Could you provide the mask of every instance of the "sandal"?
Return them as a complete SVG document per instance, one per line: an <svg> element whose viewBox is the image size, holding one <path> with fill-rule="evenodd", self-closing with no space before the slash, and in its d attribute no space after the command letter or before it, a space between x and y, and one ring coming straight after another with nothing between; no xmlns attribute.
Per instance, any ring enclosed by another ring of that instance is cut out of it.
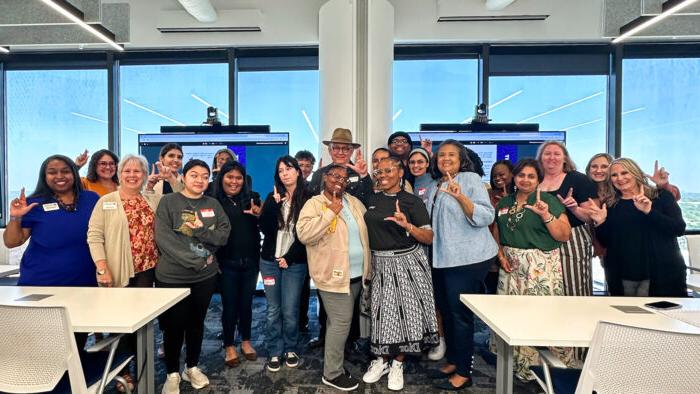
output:
<svg viewBox="0 0 700 394"><path fill-rule="evenodd" d="M132 376L128 373L126 373L121 375L121 376L127 383L130 392L134 392L135 387ZM126 390L124 386L121 382L117 382L116 387L119 392L126 392Z"/></svg>

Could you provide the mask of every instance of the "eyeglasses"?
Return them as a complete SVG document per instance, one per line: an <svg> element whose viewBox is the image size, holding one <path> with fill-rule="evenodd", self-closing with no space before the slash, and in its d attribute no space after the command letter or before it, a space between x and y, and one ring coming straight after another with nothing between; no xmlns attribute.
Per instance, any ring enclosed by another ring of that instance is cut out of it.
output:
<svg viewBox="0 0 700 394"><path fill-rule="evenodd" d="M392 146L393 145L398 144L408 144L408 140L405 138L396 138L391 141Z"/></svg>
<svg viewBox="0 0 700 394"><path fill-rule="evenodd" d="M115 162L111 162L101 161L97 163L97 164L102 167L115 167L116 165L116 163Z"/></svg>
<svg viewBox="0 0 700 394"><path fill-rule="evenodd" d="M339 145L341 146L336 145L332 145L331 147L332 151L337 153L341 152L344 153L348 153L352 151L354 149L350 146L346 145Z"/></svg>
<svg viewBox="0 0 700 394"><path fill-rule="evenodd" d="M339 174L333 173L328 173L325 175L333 179L334 181L343 183L347 183L349 179L348 177L345 177Z"/></svg>
<svg viewBox="0 0 700 394"><path fill-rule="evenodd" d="M376 176L377 176L383 173L384 174L389 174L397 167L389 167L387 168L381 169L377 169L373 171L373 175Z"/></svg>

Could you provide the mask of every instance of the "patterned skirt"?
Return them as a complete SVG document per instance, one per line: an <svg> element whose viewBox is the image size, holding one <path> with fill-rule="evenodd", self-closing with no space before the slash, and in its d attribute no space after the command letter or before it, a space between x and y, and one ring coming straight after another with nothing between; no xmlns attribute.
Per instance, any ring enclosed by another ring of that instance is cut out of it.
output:
<svg viewBox="0 0 700 394"><path fill-rule="evenodd" d="M400 353L417 354L426 348L437 345L439 341L430 266L423 247L417 246L408 250L398 251L373 251L372 257L373 271L371 286L371 351L378 356L394 356Z"/></svg>
<svg viewBox="0 0 700 394"><path fill-rule="evenodd" d="M498 294L503 295L560 296L564 296L564 288L560 253L559 249L546 252L536 249L522 249L505 246L503 251L513 270L508 273L501 269L499 273ZM515 375L522 380L534 380L534 375L530 372L529 367L540 363L538 351L530 347L514 347L513 360ZM549 347L550 351L557 356L565 364L572 367L576 365L574 354L574 348Z"/></svg>

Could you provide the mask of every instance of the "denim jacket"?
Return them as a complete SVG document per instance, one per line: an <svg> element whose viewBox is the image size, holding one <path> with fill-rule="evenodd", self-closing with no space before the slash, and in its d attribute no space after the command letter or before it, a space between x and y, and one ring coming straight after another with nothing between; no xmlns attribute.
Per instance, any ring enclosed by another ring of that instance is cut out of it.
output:
<svg viewBox="0 0 700 394"><path fill-rule="evenodd" d="M479 263L494 257L498 251L498 247L489 230L488 225L494 221L494 209L491 203L486 189L481 179L477 174L470 172L460 172L454 178L461 188L461 193L468 197L474 204L472 219L467 217L458 201L448 193L438 191L439 180L433 180L428 189L427 209L431 213L432 227L434 232L433 247L433 267L438 268L449 268ZM442 182L441 188L446 188L446 182Z"/></svg>

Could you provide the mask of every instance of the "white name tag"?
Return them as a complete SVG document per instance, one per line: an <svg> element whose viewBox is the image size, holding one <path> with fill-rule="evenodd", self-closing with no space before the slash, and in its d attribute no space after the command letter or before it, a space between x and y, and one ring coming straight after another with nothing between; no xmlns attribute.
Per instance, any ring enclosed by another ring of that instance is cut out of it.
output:
<svg viewBox="0 0 700 394"><path fill-rule="evenodd" d="M215 217L215 213L213 209L201 209L200 212L202 217L206 218L210 218Z"/></svg>
<svg viewBox="0 0 700 394"><path fill-rule="evenodd" d="M42 205L44 211L47 212L52 211L59 210L59 208L58 203L48 203Z"/></svg>
<svg viewBox="0 0 700 394"><path fill-rule="evenodd" d="M353 177L349 177L349 183L353 183L359 181L359 176L351 176Z"/></svg>
<svg viewBox="0 0 700 394"><path fill-rule="evenodd" d="M425 188L418 188L418 195L421 196L422 196L426 193L427 189Z"/></svg>
<svg viewBox="0 0 700 394"><path fill-rule="evenodd" d="M117 208L117 203L115 202L103 202L103 210L116 210Z"/></svg>

